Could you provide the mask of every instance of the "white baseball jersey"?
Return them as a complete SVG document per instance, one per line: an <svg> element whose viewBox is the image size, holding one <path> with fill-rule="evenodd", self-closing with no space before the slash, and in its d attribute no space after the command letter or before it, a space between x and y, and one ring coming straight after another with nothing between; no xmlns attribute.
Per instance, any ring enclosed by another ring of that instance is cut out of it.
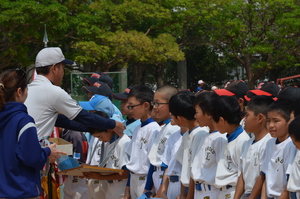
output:
<svg viewBox="0 0 300 199"><path fill-rule="evenodd" d="M255 184L257 178L260 174L260 167L261 163L264 158L264 153L267 141L271 138L270 134L266 134L262 139L256 142L254 142L254 138L252 138L245 143L242 154L241 158L240 169L239 169L242 173L244 180L244 184L245 194L250 194Z"/></svg>
<svg viewBox="0 0 300 199"><path fill-rule="evenodd" d="M120 169L127 164L129 160L129 156L125 152L126 147L127 147L131 140L130 139L126 134L123 134L123 136L118 138L118 139L111 143L110 142L106 148L105 158L104 159L108 158L108 159L105 165L106 168ZM109 158L107 157L109 154Z"/></svg>
<svg viewBox="0 0 300 199"><path fill-rule="evenodd" d="M296 155L292 164L288 166L287 173L289 176L288 182L287 185L287 190L291 192L300 192L299 179L300 181L300 150L297 150L297 151Z"/></svg>
<svg viewBox="0 0 300 199"><path fill-rule="evenodd" d="M206 135L204 142L202 146L199 145L199 147L191 164L191 177L196 181L214 186L215 182L215 177L217 166L217 164L220 159L221 155L224 151L224 149L227 144L227 139L225 134L220 134L217 130Z"/></svg>
<svg viewBox="0 0 300 199"><path fill-rule="evenodd" d="M229 135L227 135L228 143L217 165L217 168L215 182L215 186L219 188L223 187L227 185L236 186L238 178L238 170L240 161L240 157L242 153L242 149L244 142L250 139L249 135L243 130L242 126L239 126L236 130Z"/></svg>
<svg viewBox="0 0 300 199"><path fill-rule="evenodd" d="M153 145L151 149L148 157L150 162L153 166L160 167L162 163L162 160L161 160L163 153L164 153L167 139L174 133L180 130L180 127L176 125L171 125L171 123L168 123L161 127L160 133L157 136Z"/></svg>
<svg viewBox="0 0 300 199"><path fill-rule="evenodd" d="M278 138L272 138L267 142L265 152L265 157L263 161L262 160L261 171L265 173L267 196L270 197L279 197L282 191L287 184L286 173L289 163L290 165L293 161L296 153L296 149L290 138L289 136L287 139L280 143L278 143Z"/></svg>
<svg viewBox="0 0 300 199"><path fill-rule="evenodd" d="M141 125L138 125L133 132L132 140L131 141L126 149L126 152L130 157L129 161L127 165L127 169L136 174L147 174L150 166L150 162L148 158L148 155L155 139L158 134L160 131L161 127L151 118L141 123Z"/></svg>
<svg viewBox="0 0 300 199"><path fill-rule="evenodd" d="M184 186L188 187L189 185L191 168L190 170L191 163L191 159L192 160L196 152L198 147L202 145L205 139L206 134L210 133L209 132L207 127L199 127L199 126L197 127L191 131L185 133L182 139L182 143L175 156L177 160L181 163L182 167L181 175L180 176L181 182Z"/></svg>
<svg viewBox="0 0 300 199"><path fill-rule="evenodd" d="M180 147L182 140L183 135L181 133L180 128L179 130L170 136L166 143L166 147L164 153L162 157L162 162L167 165L168 165L168 172L164 175L172 176L170 175L175 175L179 176L181 172L181 165L175 157L175 156L177 152Z"/></svg>
<svg viewBox="0 0 300 199"><path fill-rule="evenodd" d="M128 163L129 159L128 155L125 152L125 150L130 141L130 138L125 134L123 134L123 136L118 138L118 139L111 143L108 143L106 150L104 161L107 160L105 167L107 168L120 169ZM115 180L111 183L108 183L108 188L106 191L105 198L108 199L114 199L123 198L124 196L124 191L126 187L127 180L123 179L122 181Z"/></svg>
<svg viewBox="0 0 300 199"><path fill-rule="evenodd" d="M64 199L88 199L88 187L86 182L86 178L80 178L76 176L66 176L64 183L63 194L64 192Z"/></svg>
<svg viewBox="0 0 300 199"><path fill-rule="evenodd" d="M96 165L98 166L100 162L101 153L103 153L103 158L105 153L106 142L103 148L102 146L103 152L101 149L102 142L99 139L92 136L89 142L89 146L86 163L92 165ZM108 184L106 180L100 180L92 179L88 179L88 198L93 199L105 199L105 193L107 189Z"/></svg>

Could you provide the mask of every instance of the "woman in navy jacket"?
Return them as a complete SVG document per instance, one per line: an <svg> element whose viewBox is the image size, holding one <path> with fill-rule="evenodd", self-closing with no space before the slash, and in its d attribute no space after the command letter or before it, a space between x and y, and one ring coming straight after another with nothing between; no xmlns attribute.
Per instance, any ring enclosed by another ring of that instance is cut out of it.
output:
<svg viewBox="0 0 300 199"><path fill-rule="evenodd" d="M0 160L0 198L37 198L40 194L41 186L40 173L47 160L48 156L53 159L64 153L55 150L55 144L51 144L49 147L41 148L38 139L34 119L28 115L26 106L23 104L27 96L27 80L26 73L22 70L8 70L0 74Z"/></svg>

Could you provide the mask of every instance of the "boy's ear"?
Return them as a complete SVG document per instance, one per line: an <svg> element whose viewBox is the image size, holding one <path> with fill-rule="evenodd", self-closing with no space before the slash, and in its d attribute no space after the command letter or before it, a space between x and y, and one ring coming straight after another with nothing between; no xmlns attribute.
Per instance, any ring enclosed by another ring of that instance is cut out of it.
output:
<svg viewBox="0 0 300 199"><path fill-rule="evenodd" d="M144 102L143 104L146 110L149 110L150 108L150 103L148 102Z"/></svg>
<svg viewBox="0 0 300 199"><path fill-rule="evenodd" d="M266 121L266 116L261 113L260 112L257 116L258 122L261 122Z"/></svg>
<svg viewBox="0 0 300 199"><path fill-rule="evenodd" d="M225 121L223 117L219 117L219 121L222 125L223 123L224 125Z"/></svg>
<svg viewBox="0 0 300 199"><path fill-rule="evenodd" d="M244 106L244 99L243 98L239 98L238 101L238 102L241 108L242 107Z"/></svg>

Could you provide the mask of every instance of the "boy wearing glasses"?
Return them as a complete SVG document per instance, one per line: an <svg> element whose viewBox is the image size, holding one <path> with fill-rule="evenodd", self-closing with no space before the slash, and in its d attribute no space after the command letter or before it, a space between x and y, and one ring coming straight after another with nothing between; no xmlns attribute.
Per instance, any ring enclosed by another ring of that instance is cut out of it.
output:
<svg viewBox="0 0 300 199"><path fill-rule="evenodd" d="M140 120L139 119L137 120L132 117L131 109L130 111L127 107L127 102L128 102L127 98L130 91L131 87L129 87L125 89L123 93L113 93L113 97L116 99L121 101L120 108L121 112L123 116L127 116L126 119L127 120L123 123L126 125L126 129L122 132L127 135L131 138L132 137L132 133L135 128L140 124Z"/></svg>
<svg viewBox="0 0 300 199"><path fill-rule="evenodd" d="M168 165L162 164L162 156L165 150L166 142L169 137L174 133L181 129L177 126L172 126L170 122L171 117L170 119L169 102L170 98L178 92L177 88L167 85L160 88L156 91L154 95L154 99L151 103L153 107L153 113L154 117L162 121L163 125L161 126L161 130L151 148L150 153L148 157L151 164L148 174L147 179L145 190L151 191L154 184L156 194L161 184L163 174Z"/></svg>
<svg viewBox="0 0 300 199"><path fill-rule="evenodd" d="M154 94L151 89L144 85L135 85L130 91L128 95L128 104L127 108L132 111L132 118L141 120L141 124L136 127L133 132L132 139L127 148L126 152L130 157L128 164L126 166L131 174L128 180L126 189L125 194L125 198L137 199L138 197L142 195L145 187L146 179L150 164L148 157L151 148L153 143L161 128L151 117L151 113L152 109L151 101L153 101Z"/></svg>

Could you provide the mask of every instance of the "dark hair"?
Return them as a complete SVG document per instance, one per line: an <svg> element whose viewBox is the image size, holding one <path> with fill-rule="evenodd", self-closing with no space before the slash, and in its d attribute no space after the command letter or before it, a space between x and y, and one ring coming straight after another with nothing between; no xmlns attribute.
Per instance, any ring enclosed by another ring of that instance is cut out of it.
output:
<svg viewBox="0 0 300 199"><path fill-rule="evenodd" d="M38 75L39 74L48 75L50 72L50 68L54 65L48 65L50 66L38 67L35 68ZM55 64L55 67L60 67L62 62Z"/></svg>
<svg viewBox="0 0 300 199"><path fill-rule="evenodd" d="M238 101L235 97L231 96L218 96L212 100L212 117L215 122L219 122L221 116L228 124L239 124L241 120L241 116L240 107Z"/></svg>
<svg viewBox="0 0 300 199"><path fill-rule="evenodd" d="M269 105L268 110L267 108L267 112L271 112L273 111L278 113L288 122L290 119L290 114L289 109L290 111L290 105L291 101L287 100L280 99L276 101L275 101Z"/></svg>
<svg viewBox="0 0 300 199"><path fill-rule="evenodd" d="M129 93L127 98L134 97L141 103L143 103L148 102L150 106L150 111L152 110L153 106L151 104L151 100L152 102L154 97L154 93L151 89L144 85L136 85L132 87Z"/></svg>
<svg viewBox="0 0 300 199"><path fill-rule="evenodd" d="M267 112L268 108L269 105L274 102L274 101L271 96L256 95L251 98L251 99L248 103L247 109L253 111L256 116L261 113L266 116L267 116Z"/></svg>
<svg viewBox="0 0 300 199"><path fill-rule="evenodd" d="M300 105L299 101L295 101L291 104L289 112L292 113L290 112L294 112L294 117L296 117L300 115Z"/></svg>
<svg viewBox="0 0 300 199"><path fill-rule="evenodd" d="M169 103L169 109L173 116L174 115L176 117L181 116L187 119L188 120L195 120L194 116L195 114L195 109L193 105L195 100L195 97L191 92L187 91L181 91L171 97Z"/></svg>
<svg viewBox="0 0 300 199"><path fill-rule="evenodd" d="M212 115L212 100L219 96L214 92L209 92L205 91L207 92L202 92L197 95L194 104L194 106L198 105L204 114L211 115Z"/></svg>
<svg viewBox="0 0 300 199"><path fill-rule="evenodd" d="M0 109L1 111L6 103L7 102L14 101L14 95L17 89L20 88L21 88L23 92L26 89L27 85L27 77L26 72L20 69L13 70L11 69L9 70L7 70L0 74L0 84L1 82L0 91Z"/></svg>
<svg viewBox="0 0 300 199"><path fill-rule="evenodd" d="M37 74L42 74L46 75L49 74L50 70L50 68L52 65L51 66L37 67L36 66L36 70Z"/></svg>
<svg viewBox="0 0 300 199"><path fill-rule="evenodd" d="M289 135L294 137L296 141L300 142L300 131L299 133L300 125L300 116L297 117L290 123L288 127L288 131Z"/></svg>
<svg viewBox="0 0 300 199"><path fill-rule="evenodd" d="M92 135L96 133L102 132L106 132L109 130L107 129L101 129L93 128L89 127L87 131L90 132L91 136ZM108 114L102 111L97 111L93 113L101 116L105 118L109 118L109 116L107 115Z"/></svg>

